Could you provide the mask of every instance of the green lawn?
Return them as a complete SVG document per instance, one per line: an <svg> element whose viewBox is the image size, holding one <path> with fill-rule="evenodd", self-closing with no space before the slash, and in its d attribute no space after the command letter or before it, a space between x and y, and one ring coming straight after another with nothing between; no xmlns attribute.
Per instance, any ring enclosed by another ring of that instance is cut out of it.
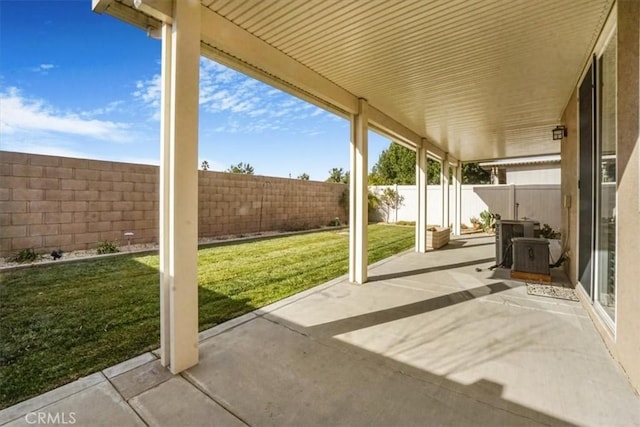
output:
<svg viewBox="0 0 640 427"><path fill-rule="evenodd" d="M159 280L157 255L139 256L124 256L27 269L0 274L0 409L142 353L159 347ZM348 230L328 231L219 246L200 250L198 259L199 279L199 325L202 330L347 273L348 260ZM412 247L414 243L414 228L371 224L369 228L369 264Z"/></svg>

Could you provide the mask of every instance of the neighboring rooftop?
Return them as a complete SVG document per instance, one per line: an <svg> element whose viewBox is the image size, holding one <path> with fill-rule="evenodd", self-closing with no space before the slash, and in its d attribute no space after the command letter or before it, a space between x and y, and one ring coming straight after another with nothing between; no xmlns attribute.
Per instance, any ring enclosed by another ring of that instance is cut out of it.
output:
<svg viewBox="0 0 640 427"><path fill-rule="evenodd" d="M537 156L517 158L504 159L488 162L482 162L478 164L483 168L496 167L516 166L523 165L559 164L561 160L561 156L559 155L553 155Z"/></svg>

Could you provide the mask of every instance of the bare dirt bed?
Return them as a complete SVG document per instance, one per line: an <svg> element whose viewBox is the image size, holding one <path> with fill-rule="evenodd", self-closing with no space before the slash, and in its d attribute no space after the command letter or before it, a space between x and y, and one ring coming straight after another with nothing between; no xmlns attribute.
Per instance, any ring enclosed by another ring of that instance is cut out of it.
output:
<svg viewBox="0 0 640 427"><path fill-rule="evenodd" d="M59 262L63 260L81 259L88 258L109 256L113 256L114 254L98 254L95 248L87 250L80 250L63 252L60 260L54 260L50 253L41 253L37 259L31 262L21 263L9 261L9 257L0 257L0 270L9 269L21 266L27 266L35 264L45 264ZM274 231L269 231L260 233L251 233L239 235L230 235L205 238L199 238L199 245L205 245L218 242L248 239L278 234L291 234ZM129 245L125 244L118 247L119 251L115 254L120 254L146 252L157 251L159 247L158 243L147 243L143 244L133 244Z"/></svg>

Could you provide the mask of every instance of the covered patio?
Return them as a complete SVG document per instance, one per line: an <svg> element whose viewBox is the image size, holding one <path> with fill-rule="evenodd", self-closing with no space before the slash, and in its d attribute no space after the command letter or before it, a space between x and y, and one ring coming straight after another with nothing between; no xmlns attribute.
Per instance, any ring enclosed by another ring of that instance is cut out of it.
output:
<svg viewBox="0 0 640 427"><path fill-rule="evenodd" d="M27 425L40 414L74 417L76 425L293 425L351 425L356 426L425 425L640 425L640 401L620 368L610 356L580 302L527 295L525 285L488 270L493 260L493 237L455 238L447 249L421 254L410 251L370 266L370 281L366 287L354 285L345 276L200 333L200 364L175 376L162 366L156 354L146 354L0 412L0 426Z"/></svg>
<svg viewBox="0 0 640 427"><path fill-rule="evenodd" d="M231 67L351 121L350 147L349 282L360 284L368 282L367 254L368 130L372 130L416 151L417 218L415 251L426 253L427 210L426 191L427 155L441 161L441 184L448 187L451 166L454 189L454 213L449 213L448 191L443 191L443 225L453 224L454 233L460 234L461 162L559 153L561 144L550 136L557 124L612 8L613 0L574 2L524 2L508 3L479 1L423 2L294 1L160 0L93 0L93 11L116 17L162 39L160 209L161 333L161 361L175 374L198 364L196 259L199 60L201 55Z"/></svg>

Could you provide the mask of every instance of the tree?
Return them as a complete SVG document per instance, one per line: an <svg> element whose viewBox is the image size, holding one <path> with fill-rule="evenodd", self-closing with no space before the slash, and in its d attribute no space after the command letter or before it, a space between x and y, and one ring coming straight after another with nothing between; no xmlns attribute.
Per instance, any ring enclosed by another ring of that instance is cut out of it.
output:
<svg viewBox="0 0 640 427"><path fill-rule="evenodd" d="M349 171L344 172L343 168L332 168L329 172L329 178L327 178L325 182L346 183L350 182L349 181Z"/></svg>
<svg viewBox="0 0 640 427"><path fill-rule="evenodd" d="M434 185L440 185L441 166L440 162L431 158L427 158L427 184Z"/></svg>
<svg viewBox="0 0 640 427"><path fill-rule="evenodd" d="M490 172L485 170L480 167L478 163L464 163L462 166L462 184L487 184L491 183L491 176Z"/></svg>
<svg viewBox="0 0 640 427"><path fill-rule="evenodd" d="M403 146L392 142L390 146L381 153L377 163L373 166L372 171L369 176L369 185L390 185L394 184L407 185L415 185L415 152ZM491 177L490 173L481 168L477 163L464 163L462 166L462 184L486 184L490 183ZM429 158L427 160L427 183L431 185L440 184L440 176L441 166L439 161ZM451 177L450 173L450 182L452 182Z"/></svg>
<svg viewBox="0 0 640 427"><path fill-rule="evenodd" d="M208 162L207 160L203 160L201 165L201 169L204 171L210 170L209 169L210 167Z"/></svg>
<svg viewBox="0 0 640 427"><path fill-rule="evenodd" d="M307 173L301 173L297 178L297 179L307 181L311 178L310 177Z"/></svg>
<svg viewBox="0 0 640 427"><path fill-rule="evenodd" d="M249 163L243 164L245 163L241 162L236 165L231 165L226 171L226 172L239 174L254 175L254 169Z"/></svg>
<svg viewBox="0 0 640 427"><path fill-rule="evenodd" d="M391 211L395 210L402 206L404 200L404 196L400 195L395 189L388 187L382 190L381 194L378 195L378 199L385 212L386 220L387 223L390 223Z"/></svg>
<svg viewBox="0 0 640 427"><path fill-rule="evenodd" d="M369 185L390 185L394 184L405 185L414 185L416 173L416 153L408 148L392 142L390 146L382 152L377 162L373 167L369 179ZM427 182L430 184L440 184L440 163L433 159L427 158Z"/></svg>
<svg viewBox="0 0 640 427"><path fill-rule="evenodd" d="M382 152L376 164L372 167L372 171L369 177L369 185L387 185L396 184L411 185L415 184L415 173L416 157L415 152L401 145L392 142L390 146Z"/></svg>

